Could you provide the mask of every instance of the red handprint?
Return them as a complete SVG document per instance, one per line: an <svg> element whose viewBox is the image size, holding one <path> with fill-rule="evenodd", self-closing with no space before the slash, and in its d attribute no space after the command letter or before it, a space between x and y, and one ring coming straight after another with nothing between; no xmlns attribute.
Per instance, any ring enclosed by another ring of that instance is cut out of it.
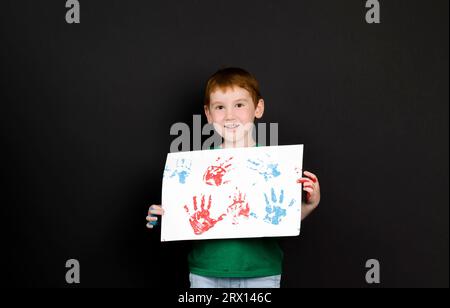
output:
<svg viewBox="0 0 450 308"><path fill-rule="evenodd" d="M243 194L239 191L237 192L233 198L233 203L229 206L227 210L228 214L230 214L232 218L232 224L236 225L239 221L237 220L241 217L249 218L250 209L248 203L245 199L246 199L246 195L241 195Z"/></svg>
<svg viewBox="0 0 450 308"><path fill-rule="evenodd" d="M217 222L221 221L226 214L223 214L216 219L211 218L209 210L211 207L211 203L212 201L211 196L209 197L208 204L205 209L205 197L206 196L202 195L201 200L201 205L199 210L197 204L197 198L195 195L193 198L193 207L195 212L191 215L186 204L184 207L189 216L189 221L193 230L196 235L199 235L207 231L213 227Z"/></svg>
<svg viewBox="0 0 450 308"><path fill-rule="evenodd" d="M227 163L234 158L232 157L227 160L217 165L213 165L208 167L203 177L204 182L208 185L214 186L212 185L219 186L227 183L230 181L226 181L222 183L224 175L227 173L230 166L231 168L232 164L227 164ZM216 161L217 163L219 162L221 158L219 156Z"/></svg>

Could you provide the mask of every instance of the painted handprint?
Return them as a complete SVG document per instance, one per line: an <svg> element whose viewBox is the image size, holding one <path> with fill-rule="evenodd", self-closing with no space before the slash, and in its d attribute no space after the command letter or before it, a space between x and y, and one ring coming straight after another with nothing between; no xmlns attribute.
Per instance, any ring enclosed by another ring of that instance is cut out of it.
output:
<svg viewBox="0 0 450 308"><path fill-rule="evenodd" d="M284 205L284 190L282 189L278 198L277 197L273 188L271 190L271 196L270 201L266 193L265 194L266 209L265 207L266 215L264 221L271 224L278 225L282 219L282 218L286 216L286 207L290 207L294 204L295 200L293 198L288 205Z"/></svg>
<svg viewBox="0 0 450 308"><path fill-rule="evenodd" d="M271 156L267 155L267 160L265 161L260 159L254 160L248 159L247 162L247 166L248 168L257 172L264 177L264 178L267 182L269 179L277 177L281 175L280 171L278 169L278 164L269 161L270 157Z"/></svg>
<svg viewBox="0 0 450 308"><path fill-rule="evenodd" d="M185 184L186 182L186 178L190 175L191 171L192 162L188 160L184 159L178 159L177 161L175 170L171 173L170 178L177 176L180 184ZM169 168L164 169L165 173L170 172L171 172Z"/></svg>
<svg viewBox="0 0 450 308"><path fill-rule="evenodd" d="M246 203L246 197L245 193L244 195L239 191L234 195L233 199L233 203L228 207L227 212L229 216L231 216L233 226L234 225L238 224L241 217L246 218L250 217L249 216L250 210L248 203L247 201Z"/></svg>
<svg viewBox="0 0 450 308"><path fill-rule="evenodd" d="M232 164L228 162L234 158L232 157L231 157L225 161L221 162L220 163L221 159L222 158L218 157L214 165L209 166L204 174L203 178L204 182L208 185L214 186L220 186L220 185L228 183L230 181L223 181L223 178L229 170L229 169L232 165Z"/></svg>
<svg viewBox="0 0 450 308"><path fill-rule="evenodd" d="M183 206L189 216L189 221L194 232L197 235L203 234L205 232L214 227L217 222L221 221L226 214L223 214L216 219L210 218L210 211L212 200L211 195L208 200L208 203L205 208L205 197L203 194L201 197L201 204L199 209L197 203L197 198L195 195L193 198L193 207L194 213L191 214L189 209L187 205Z"/></svg>

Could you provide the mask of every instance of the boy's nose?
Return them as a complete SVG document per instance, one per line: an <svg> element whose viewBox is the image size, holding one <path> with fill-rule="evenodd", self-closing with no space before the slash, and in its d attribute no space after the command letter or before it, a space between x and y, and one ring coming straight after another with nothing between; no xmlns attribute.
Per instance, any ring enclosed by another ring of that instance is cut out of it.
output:
<svg viewBox="0 0 450 308"><path fill-rule="evenodd" d="M227 121L232 120L234 120L234 114L232 109L228 109L226 113L226 119Z"/></svg>

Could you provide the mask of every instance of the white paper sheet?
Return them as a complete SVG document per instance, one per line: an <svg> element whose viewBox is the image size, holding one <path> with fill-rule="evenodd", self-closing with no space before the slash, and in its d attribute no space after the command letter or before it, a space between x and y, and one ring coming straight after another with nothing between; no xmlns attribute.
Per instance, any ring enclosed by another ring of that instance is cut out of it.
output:
<svg viewBox="0 0 450 308"><path fill-rule="evenodd" d="M161 241L194 240L236 238L298 236L300 234L302 193L301 186L297 181L302 175L303 145L242 148L172 153L168 154L163 177L162 198L162 206L165 212L162 219L161 234Z"/></svg>

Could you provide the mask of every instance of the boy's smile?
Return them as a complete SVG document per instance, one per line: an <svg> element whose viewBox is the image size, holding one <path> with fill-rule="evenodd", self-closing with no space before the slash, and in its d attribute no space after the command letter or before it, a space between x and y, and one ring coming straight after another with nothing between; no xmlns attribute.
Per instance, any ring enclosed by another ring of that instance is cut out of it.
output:
<svg viewBox="0 0 450 308"><path fill-rule="evenodd" d="M224 138L224 142L223 147L238 147L253 146L256 144L252 136L252 130L255 118L261 118L264 111L264 102L261 98L256 105L256 106L250 94L246 89L236 86L230 88L218 89L210 93L210 105L205 107L205 113L208 119L208 123L213 124L218 133Z"/></svg>

